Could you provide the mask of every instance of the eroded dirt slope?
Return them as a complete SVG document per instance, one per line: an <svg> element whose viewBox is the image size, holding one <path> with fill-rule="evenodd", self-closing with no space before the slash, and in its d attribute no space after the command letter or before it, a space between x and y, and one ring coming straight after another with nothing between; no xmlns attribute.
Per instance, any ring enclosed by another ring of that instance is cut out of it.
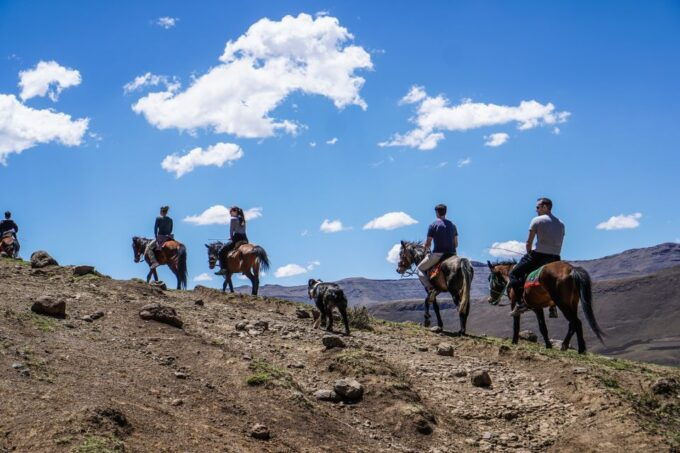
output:
<svg viewBox="0 0 680 453"><path fill-rule="evenodd" d="M2 259L0 263L0 451L185 451L272 452L361 451L432 452L491 451L668 451L679 441L680 403L676 389L664 396L649 390L660 378L680 378L678 369L553 351L528 343L514 347L499 339L443 336L409 323L371 322L372 330L355 330L344 348L324 349L321 331L313 330L311 320L296 317L300 305L279 300L226 294L203 288L192 291L159 291L140 282L120 281L89 275L76 278L70 268L56 266L33 271L26 263ZM320 401L313 393L333 388L336 379L355 378L364 388L363 398L355 403ZM174 308L185 325L180 329L138 317L141 307L155 302ZM66 320L34 314L29 308L40 296L66 301ZM480 370L487 371L493 383L488 388L472 386L471 375ZM272 438L258 441L250 434L255 423L265 425ZM452 357L436 353L442 342L454 347ZM80 318L101 311L105 315L91 322Z"/></svg>

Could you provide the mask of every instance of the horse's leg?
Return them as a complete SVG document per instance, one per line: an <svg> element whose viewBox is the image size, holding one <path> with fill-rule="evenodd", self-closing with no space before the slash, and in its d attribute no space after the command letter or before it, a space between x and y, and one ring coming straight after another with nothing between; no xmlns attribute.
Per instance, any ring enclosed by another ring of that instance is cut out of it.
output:
<svg viewBox="0 0 680 453"><path fill-rule="evenodd" d="M548 332L545 320L544 313L542 308L537 309L533 311L535 311L538 322L540 332L545 342L545 346L549 349L553 347L548 337Z"/></svg>
<svg viewBox="0 0 680 453"><path fill-rule="evenodd" d="M432 302L433 308L437 319L437 323L439 327L439 328L443 329L443 323L441 318L440 309L439 305L436 299L436 295L435 295Z"/></svg>
<svg viewBox="0 0 680 453"><path fill-rule="evenodd" d="M224 282L223 280L222 292L226 292L226 288L228 284L228 282L227 278L225 274L223 274Z"/></svg>
<svg viewBox="0 0 680 453"><path fill-rule="evenodd" d="M582 324L580 320L576 315L575 317L574 324L577 337L578 346L578 350L579 354L584 354L586 351L585 338L584 340L583 333Z"/></svg>
<svg viewBox="0 0 680 453"><path fill-rule="evenodd" d="M254 259L254 262L252 266L252 271L253 279L251 279L252 285L252 295L257 295L259 290L259 274L260 270L258 261Z"/></svg>
<svg viewBox="0 0 680 453"><path fill-rule="evenodd" d="M228 271L226 275L225 274L225 278L228 284L230 291L230 293L234 293L233 283L232 282L232 278L231 280L232 273Z"/></svg>
<svg viewBox="0 0 680 453"><path fill-rule="evenodd" d="M350 335L349 320L348 322L347 307L344 305L339 305L338 308L340 312L343 322L345 329L345 335L348 336Z"/></svg>
<svg viewBox="0 0 680 453"><path fill-rule="evenodd" d="M251 273L250 269L244 269L243 274L250 280L252 287L251 294L255 296L256 294L257 296L257 287L258 281L256 276Z"/></svg>
<svg viewBox="0 0 680 453"><path fill-rule="evenodd" d="M333 305L332 305L328 308L327 313L327 326L326 330L329 332L333 332Z"/></svg>
<svg viewBox="0 0 680 453"><path fill-rule="evenodd" d="M520 316L514 316L513 319L513 331L512 344L517 344L519 339L520 320Z"/></svg>
<svg viewBox="0 0 680 453"><path fill-rule="evenodd" d="M424 327L430 327L430 322L429 303L429 295L427 296L425 300L424 305L425 310L424 317L424 324L423 322Z"/></svg>
<svg viewBox="0 0 680 453"><path fill-rule="evenodd" d="M569 322L568 327L568 331L562 343L561 348L562 351L565 351L569 349L571 339L575 331L574 326L572 322Z"/></svg>

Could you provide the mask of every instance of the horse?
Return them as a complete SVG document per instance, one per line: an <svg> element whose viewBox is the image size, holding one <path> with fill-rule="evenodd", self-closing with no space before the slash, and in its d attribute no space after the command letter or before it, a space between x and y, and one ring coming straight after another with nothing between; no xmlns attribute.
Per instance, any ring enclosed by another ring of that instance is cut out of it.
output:
<svg viewBox="0 0 680 453"><path fill-rule="evenodd" d="M155 250L157 260L160 265L167 265L175 275L177 279L177 289L186 289L187 285L187 255L186 246L173 239L165 242L162 247L161 251ZM146 246L153 240L148 238L138 237L132 237L132 246L134 254L134 262L137 263L143 260L151 267L149 259L145 255ZM146 280L148 284L152 275L155 281L159 280L156 269L151 269L147 275Z"/></svg>
<svg viewBox="0 0 680 453"><path fill-rule="evenodd" d="M217 263L224 272L225 270L222 291L225 292L228 284L231 293L235 292L231 278L232 274L237 273L242 273L251 281L252 287L252 295L257 295L259 287L259 275L260 269L267 271L270 265L267 253L263 247L248 243L239 245L226 257L220 255L219 251L223 247L224 243L218 241L205 245L207 249L209 268L214 269Z"/></svg>
<svg viewBox="0 0 680 453"><path fill-rule="evenodd" d="M18 251L16 241L12 233L5 233L0 239L0 257L6 257L15 258Z"/></svg>
<svg viewBox="0 0 680 453"><path fill-rule="evenodd" d="M430 327L429 303L431 298L439 327L443 328L439 307L436 298L437 294L448 291L451 295L455 304L458 308L460 323L459 335L466 335L466 324L470 308L470 295L471 283L474 276L474 271L468 259L456 256L452 256L439 263L440 271L434 281L435 290L425 300L424 327ZM417 271L413 268L425 258L427 252L422 242L401 241L401 246L397 271L401 275L412 275Z"/></svg>
<svg viewBox="0 0 680 453"><path fill-rule="evenodd" d="M587 321L591 329L602 343L604 334L596 321L593 310L593 302L590 276L584 268L573 266L563 261L557 261L545 265L540 273L537 284L524 286L524 298L527 306L534 311L537 317L540 332L545 342L546 348L552 348L552 344L549 339L543 309L555 305L563 314L569 323L568 331L561 347L563 351L568 349L572 336L576 332L578 344L578 353L583 354L586 350L586 345L583 336L582 324L578 317L578 305L580 300ZM488 266L491 271L489 278L490 295L488 299L488 303L497 304L504 294L511 300L511 310L516 304L514 289L509 286L509 274L516 262L501 262L493 264L487 261ZM519 339L520 317L516 315L513 319L513 332L512 343L517 344Z"/></svg>

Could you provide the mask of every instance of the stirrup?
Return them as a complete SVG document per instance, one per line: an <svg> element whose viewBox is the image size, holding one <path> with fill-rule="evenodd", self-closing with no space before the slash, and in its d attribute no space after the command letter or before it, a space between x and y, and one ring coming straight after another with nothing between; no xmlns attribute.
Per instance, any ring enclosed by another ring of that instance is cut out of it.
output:
<svg viewBox="0 0 680 453"><path fill-rule="evenodd" d="M522 301L520 301L511 312L510 316L514 317L518 317L525 312L530 310L530 308Z"/></svg>

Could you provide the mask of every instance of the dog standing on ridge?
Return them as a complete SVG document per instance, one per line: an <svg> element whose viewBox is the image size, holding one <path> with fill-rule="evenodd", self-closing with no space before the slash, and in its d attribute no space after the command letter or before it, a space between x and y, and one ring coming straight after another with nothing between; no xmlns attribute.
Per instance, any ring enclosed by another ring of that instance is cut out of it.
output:
<svg viewBox="0 0 680 453"><path fill-rule="evenodd" d="M310 279L308 282L308 292L309 298L314 300L321 315L314 321L314 329L319 328L320 324L325 324L327 331L332 332L333 326L333 317L332 313L333 307L336 307L340 313L345 327L345 335L350 335L349 323L347 313L347 300L342 289L335 283L327 283L320 280Z"/></svg>

